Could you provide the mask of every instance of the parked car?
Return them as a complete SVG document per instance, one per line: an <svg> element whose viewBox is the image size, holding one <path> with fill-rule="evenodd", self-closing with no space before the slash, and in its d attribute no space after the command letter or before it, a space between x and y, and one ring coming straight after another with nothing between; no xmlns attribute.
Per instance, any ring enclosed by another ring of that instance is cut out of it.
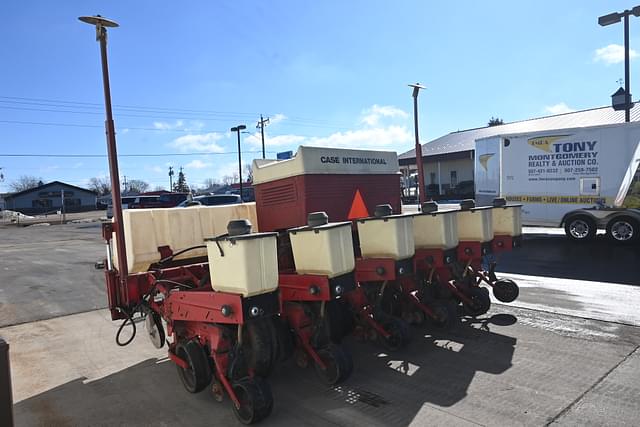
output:
<svg viewBox="0 0 640 427"><path fill-rule="evenodd" d="M226 194L222 195L208 195L198 196L194 197L192 201L186 200L180 203L177 207L187 207L195 205L202 205L209 206L224 205L242 203L240 196L236 194Z"/></svg>
<svg viewBox="0 0 640 427"><path fill-rule="evenodd" d="M138 200L128 207L130 208L165 208L176 207L178 204L187 199L188 193L164 193L159 195L143 196L139 196L139 200Z"/></svg>

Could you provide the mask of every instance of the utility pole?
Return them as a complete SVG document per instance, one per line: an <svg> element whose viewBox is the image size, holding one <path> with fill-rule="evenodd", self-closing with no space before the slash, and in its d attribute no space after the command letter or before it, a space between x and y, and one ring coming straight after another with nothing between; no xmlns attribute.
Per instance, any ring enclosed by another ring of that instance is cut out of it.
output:
<svg viewBox="0 0 640 427"><path fill-rule="evenodd" d="M171 166L169 166L169 173L168 173L170 181L170 186L169 191L172 192L173 192L173 184L172 179L174 174L173 167Z"/></svg>
<svg viewBox="0 0 640 427"><path fill-rule="evenodd" d="M260 129L261 133L262 147L262 158L264 159L266 158L265 153L265 148L264 129L265 125L269 123L269 118L263 119L263 117L261 114L260 119L260 120L257 125L256 128Z"/></svg>
<svg viewBox="0 0 640 427"><path fill-rule="evenodd" d="M61 191L61 207L62 219L61 223L63 224L66 220L65 203L64 204L65 199L64 190L63 188Z"/></svg>
<svg viewBox="0 0 640 427"><path fill-rule="evenodd" d="M408 85L413 88L412 96L413 98L414 116L415 138L415 151L418 176L418 187L419 191L418 193L420 209L422 205L426 200L426 196L425 192L426 190L424 174L424 169L421 146L419 138L418 117L418 104L417 100L420 89L426 88L418 83Z"/></svg>

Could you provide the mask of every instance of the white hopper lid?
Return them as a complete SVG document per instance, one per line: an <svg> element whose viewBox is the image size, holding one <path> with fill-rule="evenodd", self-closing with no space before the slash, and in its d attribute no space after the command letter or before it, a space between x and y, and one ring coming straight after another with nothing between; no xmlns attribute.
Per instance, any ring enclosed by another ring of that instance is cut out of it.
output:
<svg viewBox="0 0 640 427"><path fill-rule="evenodd" d="M258 184L299 175L312 174L399 174L399 166L396 152L390 151L358 150L333 148L300 146L296 154L290 159L269 161L261 159L253 160L253 184Z"/></svg>

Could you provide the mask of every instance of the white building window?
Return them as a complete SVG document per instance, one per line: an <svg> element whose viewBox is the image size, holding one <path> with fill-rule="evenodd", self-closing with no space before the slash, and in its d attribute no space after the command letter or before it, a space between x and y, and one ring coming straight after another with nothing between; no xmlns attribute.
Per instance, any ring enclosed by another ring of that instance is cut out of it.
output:
<svg viewBox="0 0 640 427"><path fill-rule="evenodd" d="M456 186L457 186L457 171L451 171L450 174L450 185L452 188Z"/></svg>

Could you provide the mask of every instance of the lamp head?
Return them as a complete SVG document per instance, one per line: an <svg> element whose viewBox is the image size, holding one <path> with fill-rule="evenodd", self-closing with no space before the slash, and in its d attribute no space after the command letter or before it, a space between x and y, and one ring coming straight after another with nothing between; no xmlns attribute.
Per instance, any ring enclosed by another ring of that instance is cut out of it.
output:
<svg viewBox="0 0 640 427"><path fill-rule="evenodd" d="M598 24L601 26L606 26L611 25L617 23L621 21L622 16L623 15L616 12L617 13L613 13L599 17L598 20Z"/></svg>
<svg viewBox="0 0 640 427"><path fill-rule="evenodd" d="M415 97L417 97L420 89L426 89L426 87L417 83L415 84L409 84L408 86L413 88L413 92L412 96Z"/></svg>
<svg viewBox="0 0 640 427"><path fill-rule="evenodd" d="M112 20L103 17L99 15L93 16L82 16L77 19L83 22L95 26L96 30L96 40L100 40L102 37L106 37L106 28L110 27L114 28L119 26L119 24Z"/></svg>

